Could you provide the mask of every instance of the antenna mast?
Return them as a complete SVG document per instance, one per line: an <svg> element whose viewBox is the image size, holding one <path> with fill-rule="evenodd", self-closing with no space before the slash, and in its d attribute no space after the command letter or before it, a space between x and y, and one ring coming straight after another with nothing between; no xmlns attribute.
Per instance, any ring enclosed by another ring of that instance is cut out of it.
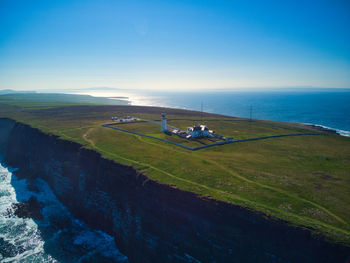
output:
<svg viewBox="0 0 350 263"><path fill-rule="evenodd" d="M203 123L203 101L201 101L201 123Z"/></svg>
<svg viewBox="0 0 350 263"><path fill-rule="evenodd" d="M250 105L250 122L252 122L252 113L253 109L252 105Z"/></svg>

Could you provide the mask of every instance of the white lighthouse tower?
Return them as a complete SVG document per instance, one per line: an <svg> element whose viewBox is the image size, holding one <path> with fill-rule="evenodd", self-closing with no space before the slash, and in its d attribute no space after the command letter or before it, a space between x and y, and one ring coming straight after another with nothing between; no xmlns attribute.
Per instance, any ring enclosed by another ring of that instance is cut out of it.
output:
<svg viewBox="0 0 350 263"><path fill-rule="evenodd" d="M161 116L162 116L161 121L161 131L163 132L167 132L167 124L166 113L162 113Z"/></svg>

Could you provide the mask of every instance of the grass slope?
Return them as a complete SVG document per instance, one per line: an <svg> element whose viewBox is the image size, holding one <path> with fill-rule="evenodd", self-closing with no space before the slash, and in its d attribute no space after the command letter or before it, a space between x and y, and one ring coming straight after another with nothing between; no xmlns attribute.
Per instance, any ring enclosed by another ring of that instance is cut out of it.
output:
<svg viewBox="0 0 350 263"><path fill-rule="evenodd" d="M41 108L47 108L62 105L63 102L66 105L70 104L72 105L81 104L104 105L128 105L127 101L115 99L100 98L87 95L60 94L50 93L12 93L8 94L0 95L0 103L5 103L11 105L16 105L20 102L21 107L36 109Z"/></svg>
<svg viewBox="0 0 350 263"><path fill-rule="evenodd" d="M191 191L203 196L208 196L263 212L267 215L284 219L295 225L311 228L315 233L324 235L336 241L350 245L350 197L350 139L339 135L286 137L217 146L193 152L160 141L102 127L101 124L110 122L110 117L130 115L145 119L160 120L160 112L167 112L169 125L183 128L198 122L201 113L191 111L145 107L123 106L85 106L60 104L48 105L44 108L37 108L35 102L32 107L26 102L17 101L16 103L0 103L0 117L9 117L38 128L46 132L58 135L64 139L80 142L85 147L98 151L105 157L137 168L151 178L184 190ZM263 136L307 132L319 132L306 125L267 121L255 121L204 113L204 121L210 128L225 136L241 139ZM128 128L174 140L182 139L160 133L157 126L146 123L130 124L123 126Z"/></svg>

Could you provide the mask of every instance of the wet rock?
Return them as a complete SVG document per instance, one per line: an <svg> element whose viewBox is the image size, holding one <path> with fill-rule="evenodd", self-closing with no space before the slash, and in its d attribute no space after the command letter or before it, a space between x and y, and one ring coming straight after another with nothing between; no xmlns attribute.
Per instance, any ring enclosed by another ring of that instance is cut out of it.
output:
<svg viewBox="0 0 350 263"><path fill-rule="evenodd" d="M39 220L43 219L43 215L42 215L41 211L43 207L43 203L38 201L37 200L36 198L32 196L29 200L24 202L11 204L13 205L12 206L13 214L21 218L31 218L35 220Z"/></svg>

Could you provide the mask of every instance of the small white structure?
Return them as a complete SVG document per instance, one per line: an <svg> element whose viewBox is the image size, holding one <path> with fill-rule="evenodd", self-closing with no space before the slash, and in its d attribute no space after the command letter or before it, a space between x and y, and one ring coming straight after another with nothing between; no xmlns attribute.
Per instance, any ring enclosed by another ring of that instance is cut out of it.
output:
<svg viewBox="0 0 350 263"><path fill-rule="evenodd" d="M110 118L114 121L125 122L137 121L141 119L134 117L130 116L126 116L124 117L112 117Z"/></svg>
<svg viewBox="0 0 350 263"><path fill-rule="evenodd" d="M166 113L162 113L161 116L162 116L161 123L161 131L163 132L167 132L168 128L167 130L167 124Z"/></svg>
<svg viewBox="0 0 350 263"><path fill-rule="evenodd" d="M192 136L194 138L208 137L209 135L209 130L207 126L205 125L198 125L191 127L187 128L187 130L188 134Z"/></svg>

